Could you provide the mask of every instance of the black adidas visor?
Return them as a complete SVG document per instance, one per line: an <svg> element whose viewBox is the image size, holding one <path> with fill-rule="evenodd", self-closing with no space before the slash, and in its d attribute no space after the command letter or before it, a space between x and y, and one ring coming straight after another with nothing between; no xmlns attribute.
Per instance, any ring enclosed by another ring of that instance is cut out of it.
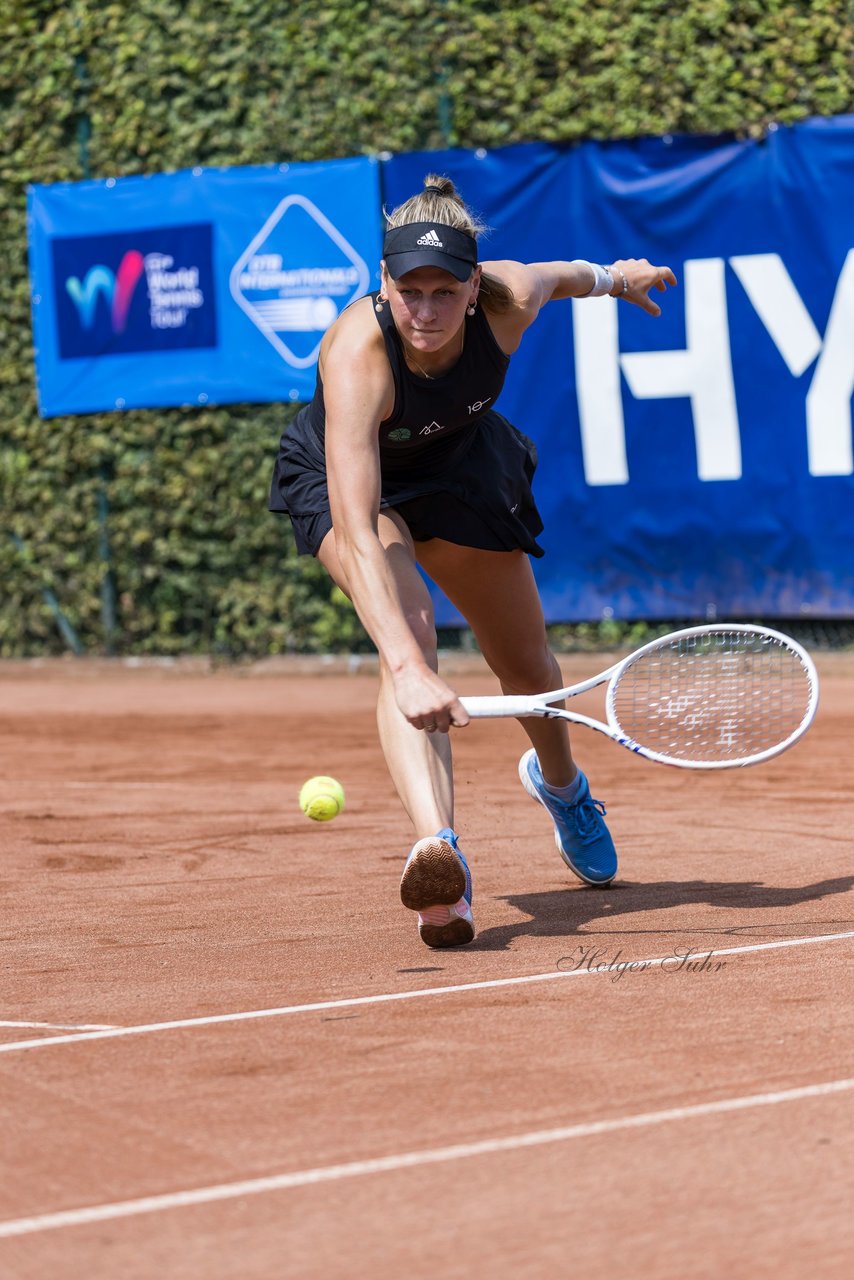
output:
<svg viewBox="0 0 854 1280"><path fill-rule="evenodd" d="M460 281L467 281L477 263L477 242L475 238L455 228L440 223L418 222L391 229L386 234L383 246L383 255L389 275L396 281L405 274L420 267L434 267L448 272Z"/></svg>

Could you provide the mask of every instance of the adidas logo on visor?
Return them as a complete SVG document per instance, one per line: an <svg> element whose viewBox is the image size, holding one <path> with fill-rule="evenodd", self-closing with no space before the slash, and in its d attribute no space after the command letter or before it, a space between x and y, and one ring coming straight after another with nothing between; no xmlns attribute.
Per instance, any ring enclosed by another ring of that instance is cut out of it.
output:
<svg viewBox="0 0 854 1280"><path fill-rule="evenodd" d="M435 230L431 229L417 240L416 245L421 246L439 248L444 248L443 242L439 238Z"/></svg>

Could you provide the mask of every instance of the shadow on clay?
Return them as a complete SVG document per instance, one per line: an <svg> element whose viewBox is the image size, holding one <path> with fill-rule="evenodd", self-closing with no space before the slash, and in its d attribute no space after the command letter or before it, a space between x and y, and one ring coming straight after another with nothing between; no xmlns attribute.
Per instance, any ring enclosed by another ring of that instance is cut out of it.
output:
<svg viewBox="0 0 854 1280"><path fill-rule="evenodd" d="M714 882L700 880L635 883L619 881L607 889L582 887L538 893L509 895L500 899L525 915L528 919L484 929L465 950L499 951L508 948L516 939L524 937L621 937L648 934L656 936L677 935L684 938L734 937L757 934L783 938L817 926L817 933L851 925L852 920L775 920L710 924L707 920L693 928L690 922L682 922L678 928L643 927L642 913L695 905L716 907L745 912L787 909L849 892L854 886L854 875L793 887L768 886L758 881Z"/></svg>

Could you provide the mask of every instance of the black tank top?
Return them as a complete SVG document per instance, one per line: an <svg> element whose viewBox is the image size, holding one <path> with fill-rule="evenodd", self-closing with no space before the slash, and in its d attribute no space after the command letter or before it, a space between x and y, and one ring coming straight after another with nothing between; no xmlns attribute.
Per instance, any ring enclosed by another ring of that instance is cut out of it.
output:
<svg viewBox="0 0 854 1280"><path fill-rule="evenodd" d="M395 398L392 414L379 426L379 447L382 473L398 475L414 469L440 467L447 463L450 455L476 430L478 421L492 410L504 384L509 358L498 346L484 311L479 306L473 317L465 317L465 339L459 360L449 371L434 378L426 378L412 372L406 364L400 339L387 303L376 317L382 331L393 378ZM313 401L301 411L323 449L325 435L325 410L322 381L319 372ZM378 294L373 293L371 299L375 305Z"/></svg>

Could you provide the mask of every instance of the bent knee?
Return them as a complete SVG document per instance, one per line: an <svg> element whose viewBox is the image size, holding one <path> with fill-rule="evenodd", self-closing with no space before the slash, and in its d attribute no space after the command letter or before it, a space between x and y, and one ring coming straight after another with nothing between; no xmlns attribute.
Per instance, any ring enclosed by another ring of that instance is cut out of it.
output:
<svg viewBox="0 0 854 1280"><path fill-rule="evenodd" d="M559 665L548 647L531 650L525 650L497 655L485 655L491 669L507 693L520 695L540 693L561 687L563 680Z"/></svg>

